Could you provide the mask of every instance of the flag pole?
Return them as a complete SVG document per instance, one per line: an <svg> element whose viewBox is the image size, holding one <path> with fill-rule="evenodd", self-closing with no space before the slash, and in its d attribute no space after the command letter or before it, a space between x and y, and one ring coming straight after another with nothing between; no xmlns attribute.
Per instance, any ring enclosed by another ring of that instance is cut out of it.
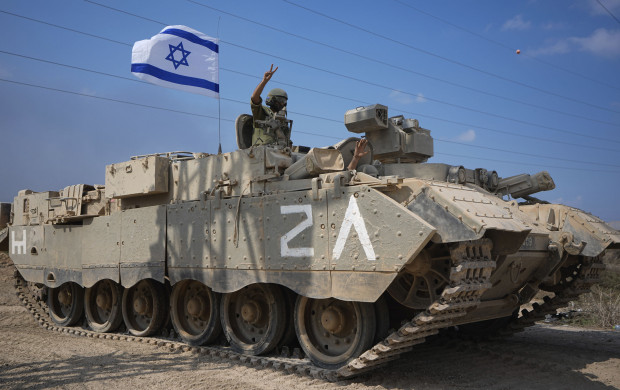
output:
<svg viewBox="0 0 620 390"><path fill-rule="evenodd" d="M221 99L219 93L218 94L218 140L219 144L218 149L218 154L222 154L221 137ZM220 40L220 26L221 16L219 16L218 19L217 33L218 43L218 47L220 47L221 49ZM219 72L219 58L218 60L218 74ZM219 56L219 49L218 51L218 58ZM219 75L218 77L218 84L219 82Z"/></svg>

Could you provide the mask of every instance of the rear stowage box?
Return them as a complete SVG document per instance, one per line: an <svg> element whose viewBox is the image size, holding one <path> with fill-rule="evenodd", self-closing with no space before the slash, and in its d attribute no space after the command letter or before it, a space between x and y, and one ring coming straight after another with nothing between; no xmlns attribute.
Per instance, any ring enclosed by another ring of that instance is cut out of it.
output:
<svg viewBox="0 0 620 390"><path fill-rule="evenodd" d="M168 193L168 182L169 174L168 170L170 162L168 158L156 156L149 156L144 158L134 159L129 161L106 166L105 186L106 192L106 196L113 198L121 198Z"/></svg>
<svg viewBox="0 0 620 390"><path fill-rule="evenodd" d="M13 202L11 220L10 222L12 226L31 226L49 223L54 217L54 209L50 204L50 199L59 197L59 192L55 191L35 192L29 189L25 189L19 191Z"/></svg>
<svg viewBox="0 0 620 390"><path fill-rule="evenodd" d="M344 170L344 162L340 151L336 149L330 149L312 148L309 152L292 165L285 170L284 174L289 176L292 179L299 179L318 176L319 174L340 171Z"/></svg>

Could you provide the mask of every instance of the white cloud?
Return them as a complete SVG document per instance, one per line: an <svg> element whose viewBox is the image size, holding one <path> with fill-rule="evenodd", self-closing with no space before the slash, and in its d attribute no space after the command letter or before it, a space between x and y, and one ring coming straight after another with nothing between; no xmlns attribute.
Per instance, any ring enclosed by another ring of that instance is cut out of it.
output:
<svg viewBox="0 0 620 390"><path fill-rule="evenodd" d="M606 15L611 17L607 11L595 0L587 0L587 6L589 9L591 15ZM620 11L620 0L599 0L608 11L616 15L616 11Z"/></svg>
<svg viewBox="0 0 620 390"><path fill-rule="evenodd" d="M548 43L545 45L537 49L528 50L527 53L532 56L546 55L565 54L573 50L568 40L564 40L558 41L552 43Z"/></svg>
<svg viewBox="0 0 620 390"><path fill-rule="evenodd" d="M564 54L577 51L585 52L589 52L595 55L603 57L614 57L620 55L620 30L608 30L603 28L599 28L593 32L590 36L584 37L571 37L549 43L537 49L528 51L528 54L535 56L538 55L545 55Z"/></svg>
<svg viewBox="0 0 620 390"><path fill-rule="evenodd" d="M502 30L526 30L530 28L531 26L531 22L527 21L524 20L521 14L520 14L518 15L517 15L511 19L507 20L502 26Z"/></svg>
<svg viewBox="0 0 620 390"><path fill-rule="evenodd" d="M97 95L96 91L87 87L84 87L80 89L80 93L83 94L91 96L95 96Z"/></svg>
<svg viewBox="0 0 620 390"><path fill-rule="evenodd" d="M578 195L575 199L565 199L561 197L553 200L552 199L551 203L556 204L561 204L572 207L578 208L582 207L583 202L583 198L582 195Z"/></svg>
<svg viewBox="0 0 620 390"><path fill-rule="evenodd" d="M407 105L414 102L421 103L425 103L427 100L422 93L418 93L417 95L413 96L410 94L406 93L396 90L392 90L389 95L390 98L399 103Z"/></svg>
<svg viewBox="0 0 620 390"><path fill-rule="evenodd" d="M567 28L565 27L567 26L563 23L559 22L548 22L541 25L542 29L547 30L559 30Z"/></svg>
<svg viewBox="0 0 620 390"><path fill-rule="evenodd" d="M410 95L397 90L392 90L389 95L389 97L399 103L404 104L409 104L413 102L414 101L412 96Z"/></svg>
<svg viewBox="0 0 620 390"><path fill-rule="evenodd" d="M468 129L468 130L460 134L457 138L458 141L465 142L472 142L475 140L476 136L476 132L472 129Z"/></svg>
<svg viewBox="0 0 620 390"><path fill-rule="evenodd" d="M579 50L592 52L593 54L603 56L613 56L620 55L620 30L608 30L603 28L599 28L592 33L589 37L581 38L573 37L575 38L568 38L578 46Z"/></svg>

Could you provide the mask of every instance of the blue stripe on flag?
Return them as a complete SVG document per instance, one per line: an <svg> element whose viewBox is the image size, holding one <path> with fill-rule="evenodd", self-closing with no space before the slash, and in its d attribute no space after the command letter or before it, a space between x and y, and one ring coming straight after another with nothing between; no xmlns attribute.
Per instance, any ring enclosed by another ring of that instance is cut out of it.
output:
<svg viewBox="0 0 620 390"><path fill-rule="evenodd" d="M213 51L217 53L219 52L219 46L215 43L211 41L203 39L199 37L192 33L179 29L174 29L170 28L172 29L167 29L161 32L161 34L168 34L177 36L187 40L196 44L204 46Z"/></svg>
<svg viewBox="0 0 620 390"><path fill-rule="evenodd" d="M149 64L141 63L131 64L131 73L144 73L165 81L173 83L207 89L219 93L219 84L203 79L181 75L166 71Z"/></svg>

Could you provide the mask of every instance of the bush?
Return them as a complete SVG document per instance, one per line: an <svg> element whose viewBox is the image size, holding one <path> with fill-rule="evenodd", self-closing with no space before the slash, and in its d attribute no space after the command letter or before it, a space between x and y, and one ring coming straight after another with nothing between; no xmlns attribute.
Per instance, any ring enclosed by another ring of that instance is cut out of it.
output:
<svg viewBox="0 0 620 390"><path fill-rule="evenodd" d="M600 283L592 286L591 292L580 296L578 300L574 306L583 310L583 315L572 321L574 325L590 326L594 326L608 329L614 326L620 324L620 273L607 271L602 274L602 279Z"/></svg>
<svg viewBox="0 0 620 390"><path fill-rule="evenodd" d="M594 285L591 292L580 297L578 304L584 310L587 317L593 325L604 328L610 328L616 325L620 324L620 292L612 288L603 287L599 285Z"/></svg>

